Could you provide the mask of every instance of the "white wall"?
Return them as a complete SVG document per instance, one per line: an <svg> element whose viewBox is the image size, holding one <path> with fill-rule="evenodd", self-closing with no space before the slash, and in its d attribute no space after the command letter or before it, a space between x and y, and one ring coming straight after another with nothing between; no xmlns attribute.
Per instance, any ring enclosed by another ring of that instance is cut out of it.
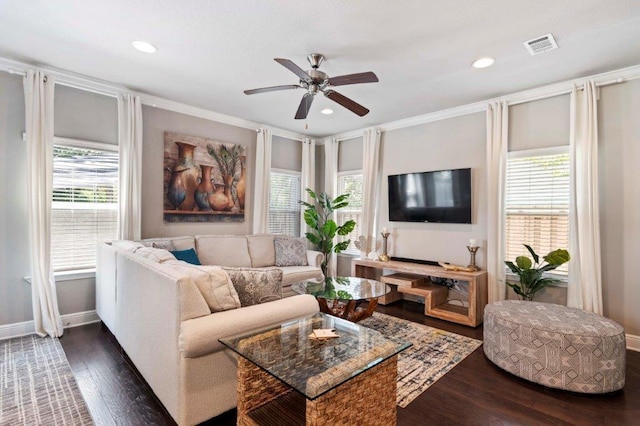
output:
<svg viewBox="0 0 640 426"><path fill-rule="evenodd" d="M0 201L0 263L0 325L32 320L31 286L22 279L29 274L29 259L27 209L26 168L26 144L22 140L22 133L25 129L23 85L21 76L0 72Z"/></svg>
<svg viewBox="0 0 640 426"><path fill-rule="evenodd" d="M481 246L477 256L476 262L480 267L485 268L486 233L485 122L484 112L438 121L383 133L381 141L382 180L381 189L381 214L380 227L387 227L391 233L389 240L389 255L415 259L447 262L464 265L469 263L469 253L466 247L470 238L476 238ZM458 168L472 168L472 224L456 224L388 222L388 190L387 179L388 175Z"/></svg>
<svg viewBox="0 0 640 426"><path fill-rule="evenodd" d="M166 110L143 105L143 145L142 190L142 238L206 234L250 234L252 226L252 213L255 172L256 138L256 131L237 127ZM247 155L246 172L247 176L245 214L244 221L231 223L217 222L182 223L163 223L163 179L164 135L165 131L209 138L224 143L240 144L245 146Z"/></svg>
<svg viewBox="0 0 640 426"><path fill-rule="evenodd" d="M639 277L640 241L640 79L601 88L598 106L599 133L599 169L601 230L603 278L603 298L605 315L623 325L627 334L640 335L640 281Z"/></svg>

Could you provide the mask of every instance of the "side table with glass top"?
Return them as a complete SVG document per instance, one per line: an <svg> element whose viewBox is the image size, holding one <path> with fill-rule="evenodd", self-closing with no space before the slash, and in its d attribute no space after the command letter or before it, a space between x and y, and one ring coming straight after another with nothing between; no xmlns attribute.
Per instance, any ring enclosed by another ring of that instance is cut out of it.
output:
<svg viewBox="0 0 640 426"><path fill-rule="evenodd" d="M310 294L315 296L322 312L355 322L365 319L372 315L378 302L378 297L383 296L391 290L387 285L376 280L354 277L327 277L322 280L293 283L291 287L293 291L299 294Z"/></svg>
<svg viewBox="0 0 640 426"><path fill-rule="evenodd" d="M238 425L286 425L291 424L322 425L345 424L396 425L396 398L397 354L412 345L406 342L397 343L386 338L377 331L322 313L309 316L252 332L220 339L223 344L238 354ZM333 329L340 337L326 340L314 340L309 337L315 329Z"/></svg>

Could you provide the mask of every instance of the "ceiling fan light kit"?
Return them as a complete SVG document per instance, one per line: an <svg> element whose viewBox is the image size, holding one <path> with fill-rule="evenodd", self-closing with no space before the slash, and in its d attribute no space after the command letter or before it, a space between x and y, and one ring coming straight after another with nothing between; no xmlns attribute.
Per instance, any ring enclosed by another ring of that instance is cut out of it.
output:
<svg viewBox="0 0 640 426"><path fill-rule="evenodd" d="M305 71L290 60L282 58L273 59L288 69L299 77L299 84L295 85L283 85L247 90L243 92L248 95L268 92L301 88L306 90L296 112L295 119L305 119L309 112L314 98L316 94L321 93L330 99L360 116L366 115L369 111L368 109L349 98L333 90L333 87L352 84L371 83L379 81L374 72L367 72L331 77L318 69L324 60L324 55L317 53L313 53L306 57L312 68L311 70Z"/></svg>

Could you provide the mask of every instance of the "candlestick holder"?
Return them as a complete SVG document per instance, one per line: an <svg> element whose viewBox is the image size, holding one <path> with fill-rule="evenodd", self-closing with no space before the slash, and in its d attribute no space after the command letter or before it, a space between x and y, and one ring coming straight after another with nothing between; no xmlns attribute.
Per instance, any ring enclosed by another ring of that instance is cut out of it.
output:
<svg viewBox="0 0 640 426"><path fill-rule="evenodd" d="M468 268L474 271L478 271L479 269L476 264L476 254L479 248L478 246L467 246L468 251L469 249L470 255L470 262L468 266Z"/></svg>
<svg viewBox="0 0 640 426"><path fill-rule="evenodd" d="M378 257L378 260L384 262L388 262L390 259L387 252L387 247L388 238L390 234L389 232L381 232L381 235L383 239L383 250L382 254Z"/></svg>

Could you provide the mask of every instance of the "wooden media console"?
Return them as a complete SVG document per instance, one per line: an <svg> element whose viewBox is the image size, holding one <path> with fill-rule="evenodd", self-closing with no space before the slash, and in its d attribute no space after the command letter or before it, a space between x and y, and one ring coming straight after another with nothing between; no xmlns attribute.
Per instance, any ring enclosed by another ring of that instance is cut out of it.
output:
<svg viewBox="0 0 640 426"><path fill-rule="evenodd" d="M352 259L351 276L373 279L386 283L392 289L388 294L379 298L378 303L385 305L401 299L403 293L424 297L425 303L425 315L469 326L475 327L483 322L484 307L487 303L487 273L483 271L472 272L454 271L446 271L443 267L408 262L394 261L384 262L365 259ZM449 297L449 290L446 286L433 284L430 277L451 279L468 283L468 307L452 303Z"/></svg>

